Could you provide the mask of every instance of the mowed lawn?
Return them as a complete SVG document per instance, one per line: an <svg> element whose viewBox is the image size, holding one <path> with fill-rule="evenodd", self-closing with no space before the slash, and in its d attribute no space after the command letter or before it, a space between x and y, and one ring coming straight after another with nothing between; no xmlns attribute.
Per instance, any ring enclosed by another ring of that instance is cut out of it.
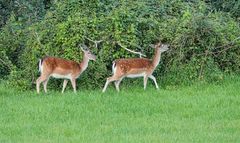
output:
<svg viewBox="0 0 240 143"><path fill-rule="evenodd" d="M77 95L73 93L69 88L65 94L61 94L59 88L59 92L50 91L47 95L38 95L33 91L23 93L0 86L0 143L6 143L10 142L17 143L89 143L138 143L147 142L151 143L172 142L180 142L184 143L191 142L214 142L219 143L240 142L240 78L233 80L229 80L221 84L215 85L207 84L193 85L189 87L183 87L175 89L169 88L157 90L149 83L146 91L141 87L130 87L132 88L123 87L121 93L116 93L112 85L105 94L101 93L100 89L95 89L94 91L78 89Z"/></svg>

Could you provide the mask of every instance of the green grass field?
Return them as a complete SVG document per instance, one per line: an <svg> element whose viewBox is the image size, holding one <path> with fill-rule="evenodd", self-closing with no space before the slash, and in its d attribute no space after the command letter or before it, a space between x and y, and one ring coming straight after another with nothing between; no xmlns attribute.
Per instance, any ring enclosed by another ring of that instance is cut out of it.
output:
<svg viewBox="0 0 240 143"><path fill-rule="evenodd" d="M10 142L17 143L19 142L24 143L80 143L94 142L97 143L139 143L144 142L155 143L181 142L185 143L190 142L214 142L219 143L240 142L240 78L233 80L228 80L222 84L215 85L205 84L192 85L191 87L183 87L175 89L168 88L157 91L149 83L146 92L142 87L122 88L121 93L116 93L112 86L104 95L99 90L89 91L86 90L82 91L79 89L77 94L72 93L72 90L68 90L65 94L61 94L59 88L59 92L50 91L47 95L37 95L35 91L23 93L0 86L0 143L6 143Z"/></svg>

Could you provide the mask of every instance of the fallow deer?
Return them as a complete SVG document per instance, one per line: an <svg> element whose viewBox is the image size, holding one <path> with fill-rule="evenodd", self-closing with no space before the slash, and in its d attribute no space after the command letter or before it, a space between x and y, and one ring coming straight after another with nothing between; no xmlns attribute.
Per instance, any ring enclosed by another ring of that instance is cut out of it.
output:
<svg viewBox="0 0 240 143"><path fill-rule="evenodd" d="M105 92L107 87L109 83L114 81L115 83L116 90L119 92L119 85L123 78L127 77L131 78L142 77L144 78L144 91L146 88L148 78L151 78L154 82L157 89L159 88L157 82L155 78L152 74L160 62L161 54L162 53L168 50L169 45L161 44L160 42L154 45L155 51L155 53L153 59L141 58L135 58L123 59L119 59L114 61L112 67L113 76L112 76L108 78L102 91L103 92Z"/></svg>
<svg viewBox="0 0 240 143"><path fill-rule="evenodd" d="M40 85L43 81L44 90L46 94L47 91L47 84L50 77L59 78L64 79L62 91L62 93L63 93L67 85L69 79L70 80L74 91L76 94L76 79L80 76L83 71L85 71L88 66L89 59L90 60L96 60L96 56L92 54L88 48L84 45L84 50L82 46L81 48L84 54L82 62L80 63L73 61L55 57L46 57L40 60L39 63L39 71L41 72L41 76L37 79L36 83L37 93L41 92L40 91Z"/></svg>

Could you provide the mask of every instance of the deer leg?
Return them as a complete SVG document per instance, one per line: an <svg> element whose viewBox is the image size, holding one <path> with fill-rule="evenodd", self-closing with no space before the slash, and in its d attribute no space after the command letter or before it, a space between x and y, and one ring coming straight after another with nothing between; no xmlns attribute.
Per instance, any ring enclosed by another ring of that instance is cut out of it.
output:
<svg viewBox="0 0 240 143"><path fill-rule="evenodd" d="M107 78L107 80L103 89L102 92L105 92L107 87L110 82L114 81L119 80L119 78L114 76Z"/></svg>
<svg viewBox="0 0 240 143"><path fill-rule="evenodd" d="M40 92L40 84L46 80L47 80L47 76L44 76L42 75L37 79L36 84L37 93L39 94Z"/></svg>
<svg viewBox="0 0 240 143"><path fill-rule="evenodd" d="M156 79L153 75L150 75L149 78L151 78L154 82L157 89L159 89Z"/></svg>
<svg viewBox="0 0 240 143"><path fill-rule="evenodd" d="M114 82L115 84L116 89L119 93L120 89L119 91L119 86L122 80L122 78Z"/></svg>
<svg viewBox="0 0 240 143"><path fill-rule="evenodd" d="M63 94L65 89L66 88L68 81L67 79L64 79L62 91Z"/></svg>
<svg viewBox="0 0 240 143"><path fill-rule="evenodd" d="M108 78L102 91L103 92L105 92L107 87L109 83Z"/></svg>
<svg viewBox="0 0 240 143"><path fill-rule="evenodd" d="M147 84L148 76L144 76L144 91L146 88Z"/></svg>
<svg viewBox="0 0 240 143"><path fill-rule="evenodd" d="M46 94L47 92L47 86L49 78L47 79L44 81L43 80L44 90Z"/></svg>
<svg viewBox="0 0 240 143"><path fill-rule="evenodd" d="M76 92L76 79L72 78L71 81L74 92L75 94Z"/></svg>

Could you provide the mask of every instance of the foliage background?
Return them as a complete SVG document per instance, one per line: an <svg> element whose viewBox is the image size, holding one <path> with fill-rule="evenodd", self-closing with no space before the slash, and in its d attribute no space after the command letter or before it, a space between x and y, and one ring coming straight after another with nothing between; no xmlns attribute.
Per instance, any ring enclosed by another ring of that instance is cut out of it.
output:
<svg viewBox="0 0 240 143"><path fill-rule="evenodd" d="M120 42L130 49L143 52L150 58L154 51L148 46L158 40L170 44L171 50L163 54L160 64L154 74L162 86L189 84L198 81L216 82L223 79L226 74L240 74L240 51L239 47L240 43L239 35L240 31L239 23L240 17L240 2L236 0L229 1L219 0L139 0L92 0L88 1L80 0L34 0L30 1L26 0L0 0L0 79L6 81L10 86L19 87L21 90L35 88L34 82L39 74L37 68L37 63L39 59L47 55L60 57L77 61L81 61L82 57L81 51L78 47L78 43L84 43L88 45L92 51L98 57L96 62L91 62L88 68L79 79L78 84L82 88L102 87L105 80L111 73L111 63L115 58L137 57L115 44ZM104 40L97 49L93 43L86 38L94 40ZM58 80L51 80L51 87L56 86L60 86L62 81ZM138 80L130 80L124 84L128 84L135 82L141 83Z"/></svg>

